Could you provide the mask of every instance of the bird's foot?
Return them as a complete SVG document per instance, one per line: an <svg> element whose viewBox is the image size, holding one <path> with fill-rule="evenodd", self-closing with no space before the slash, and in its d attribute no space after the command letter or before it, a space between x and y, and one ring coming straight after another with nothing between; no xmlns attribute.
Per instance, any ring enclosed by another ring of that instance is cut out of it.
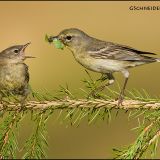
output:
<svg viewBox="0 0 160 160"><path fill-rule="evenodd" d="M124 97L120 95L119 98L115 99L119 101L118 102L117 106L122 106L123 104Z"/></svg>
<svg viewBox="0 0 160 160"><path fill-rule="evenodd" d="M20 101L21 108L23 109L25 106L26 101L22 101L24 100Z"/></svg>
<svg viewBox="0 0 160 160"><path fill-rule="evenodd" d="M20 109L19 112L25 110L26 106L26 97L23 97L23 98L19 100L20 105Z"/></svg>

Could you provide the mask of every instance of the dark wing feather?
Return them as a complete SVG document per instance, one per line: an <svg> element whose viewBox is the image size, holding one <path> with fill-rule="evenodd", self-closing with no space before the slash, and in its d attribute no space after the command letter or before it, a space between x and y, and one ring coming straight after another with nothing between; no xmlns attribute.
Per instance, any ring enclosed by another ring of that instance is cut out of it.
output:
<svg viewBox="0 0 160 160"><path fill-rule="evenodd" d="M152 57L145 56L142 54L150 54L155 55L155 53L154 53L139 51L135 49L131 48L127 46L120 45L112 43L106 43L104 44L103 42L103 46L99 47L99 51L97 48L95 52L94 51L92 52L91 50L90 55L91 56L98 59L110 59L114 60L129 61L137 61L150 62L154 62L156 58ZM97 54L96 52L97 50Z"/></svg>
<svg viewBox="0 0 160 160"><path fill-rule="evenodd" d="M25 70L25 77L26 83L28 83L30 78L29 76L28 67L24 62Z"/></svg>
<svg viewBox="0 0 160 160"><path fill-rule="evenodd" d="M156 54L151 52L141 51L138 50L127 46L119 45L118 46L118 47L127 51L136 52L134 53L141 54L145 54L156 55Z"/></svg>

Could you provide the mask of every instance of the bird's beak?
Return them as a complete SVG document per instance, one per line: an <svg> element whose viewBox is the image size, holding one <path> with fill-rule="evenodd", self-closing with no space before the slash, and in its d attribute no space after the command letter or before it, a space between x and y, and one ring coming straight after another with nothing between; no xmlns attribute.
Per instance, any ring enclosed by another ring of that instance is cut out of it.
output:
<svg viewBox="0 0 160 160"><path fill-rule="evenodd" d="M28 43L24 45L23 46L22 50L24 51L25 50L27 46L31 44L31 42Z"/></svg>
<svg viewBox="0 0 160 160"><path fill-rule="evenodd" d="M27 58L35 58L37 57L31 56L25 56L25 60Z"/></svg>
<svg viewBox="0 0 160 160"><path fill-rule="evenodd" d="M26 44L25 44L22 49L23 53L24 52L27 46L31 44L31 42L30 42ZM29 56L24 56L25 59L30 58L35 58L37 57Z"/></svg>
<svg viewBox="0 0 160 160"><path fill-rule="evenodd" d="M49 36L51 37L47 37L49 38L47 39L49 43L51 43L56 39L58 39L58 36Z"/></svg>

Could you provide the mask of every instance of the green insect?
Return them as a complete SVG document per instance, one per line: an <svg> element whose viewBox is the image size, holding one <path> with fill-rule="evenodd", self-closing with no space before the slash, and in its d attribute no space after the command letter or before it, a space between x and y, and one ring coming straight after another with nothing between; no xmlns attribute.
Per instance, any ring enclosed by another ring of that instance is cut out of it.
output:
<svg viewBox="0 0 160 160"><path fill-rule="evenodd" d="M49 38L47 34L45 37L45 40L50 43L53 43L55 47L55 48L60 49L64 49L64 46L62 42L56 38L52 39L51 38L50 36Z"/></svg>

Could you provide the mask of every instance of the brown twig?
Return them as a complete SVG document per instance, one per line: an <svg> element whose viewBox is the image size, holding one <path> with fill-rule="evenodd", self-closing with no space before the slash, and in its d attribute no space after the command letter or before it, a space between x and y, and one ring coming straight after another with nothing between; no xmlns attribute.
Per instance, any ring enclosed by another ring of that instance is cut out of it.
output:
<svg viewBox="0 0 160 160"><path fill-rule="evenodd" d="M140 150L139 154L136 155L135 159L139 159L147 149L150 145L154 143L156 139L160 136L160 130L158 130L155 135L151 138L150 139L147 144L143 146L144 147Z"/></svg>
<svg viewBox="0 0 160 160"><path fill-rule="evenodd" d="M17 115L20 111L21 110L16 110L15 114L14 114L11 122L10 122L9 126L4 135L3 140L3 144L0 149L2 151L5 146L8 142L9 136L9 134L16 120L17 116ZM3 159L3 156L0 152L0 159Z"/></svg>
<svg viewBox="0 0 160 160"><path fill-rule="evenodd" d="M158 130L154 135L154 136L150 138L150 137L148 137L149 139L148 138L147 143L142 147L144 148L139 149L141 148L138 149L136 154L134 158L135 159L139 159L147 149L160 135L160 130ZM159 121L160 121L160 117L158 117L158 118L154 120L154 121L144 128L143 132L145 135L148 131L149 132L150 129L152 129L153 125Z"/></svg>

